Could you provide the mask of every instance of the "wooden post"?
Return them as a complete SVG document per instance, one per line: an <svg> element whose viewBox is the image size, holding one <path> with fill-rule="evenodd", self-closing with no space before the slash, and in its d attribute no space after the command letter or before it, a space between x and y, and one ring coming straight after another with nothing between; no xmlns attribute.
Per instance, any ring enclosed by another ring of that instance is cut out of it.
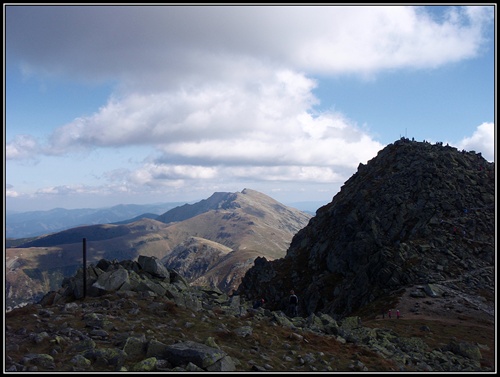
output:
<svg viewBox="0 0 500 377"><path fill-rule="evenodd" d="M86 238L83 238L83 297L85 300L86 296Z"/></svg>

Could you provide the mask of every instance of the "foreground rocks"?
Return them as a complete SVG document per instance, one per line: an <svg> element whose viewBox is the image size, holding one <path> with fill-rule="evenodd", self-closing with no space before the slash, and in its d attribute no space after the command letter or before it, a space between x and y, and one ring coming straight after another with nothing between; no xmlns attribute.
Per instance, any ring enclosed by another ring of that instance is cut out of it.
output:
<svg viewBox="0 0 500 377"><path fill-rule="evenodd" d="M453 339L439 348L431 348L420 337L403 337L387 327L366 327L359 316L346 317L339 322L327 314L317 313L302 317L290 318L281 311L272 311L266 308L251 309L252 303L211 288L188 287L174 271L163 268L155 257L140 257L138 262L101 260L98 264L87 269L87 297L79 297L83 270L68 280L59 291L48 293L40 303L13 310L6 315L5 372L74 371L78 372L95 371L168 372L303 371L483 371L481 350L486 346ZM434 330L432 324L421 332ZM325 343L324 351L317 348Z"/></svg>

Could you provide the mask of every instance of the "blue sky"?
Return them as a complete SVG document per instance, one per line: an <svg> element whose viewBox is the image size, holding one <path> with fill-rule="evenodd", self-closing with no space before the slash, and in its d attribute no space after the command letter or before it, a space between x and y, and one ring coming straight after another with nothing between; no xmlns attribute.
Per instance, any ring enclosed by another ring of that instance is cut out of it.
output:
<svg viewBox="0 0 500 377"><path fill-rule="evenodd" d="M444 142L461 149L480 151L487 160L495 161L495 6L188 6L21 6L4 4L4 45L5 111L4 115L5 203L7 211L45 210L55 208L94 208L126 203L146 203L202 200L216 191L236 192L250 187L285 203L312 201L328 203L360 165L375 157L378 151L404 135L419 141Z"/></svg>

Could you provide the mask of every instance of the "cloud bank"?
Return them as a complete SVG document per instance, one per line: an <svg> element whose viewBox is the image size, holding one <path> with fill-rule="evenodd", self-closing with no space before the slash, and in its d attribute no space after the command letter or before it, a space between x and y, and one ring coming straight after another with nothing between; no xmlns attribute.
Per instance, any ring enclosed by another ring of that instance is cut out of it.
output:
<svg viewBox="0 0 500 377"><path fill-rule="evenodd" d="M117 6L18 6L6 8L8 63L21 63L25 76L69 77L86 82L116 82L115 90L106 104L89 116L82 116L53 130L46 140L40 141L28 135L18 136L6 144L6 160L22 160L41 156L64 156L79 151L147 145L151 150L137 170L122 169L111 172L106 176L110 186L122 191L137 190L146 185L152 188L171 187L177 189L194 180L217 182L242 179L263 181L344 182L359 163L371 158L384 146L376 141L371 131L339 112L317 110L320 101L312 94L317 85L315 75L356 75L369 80L381 72L397 69L428 69L475 57L485 42L482 31L485 24L492 21L491 7L456 7L438 17L420 7L370 6L264 6ZM468 148L493 144L493 124L482 124L472 137L462 141L461 147ZM65 191L61 188L46 188L46 192Z"/></svg>

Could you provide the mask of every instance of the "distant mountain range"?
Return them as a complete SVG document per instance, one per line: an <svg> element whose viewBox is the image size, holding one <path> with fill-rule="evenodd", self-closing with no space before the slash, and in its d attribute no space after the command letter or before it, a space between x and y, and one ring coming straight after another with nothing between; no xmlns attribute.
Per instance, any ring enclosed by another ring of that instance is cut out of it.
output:
<svg viewBox="0 0 500 377"><path fill-rule="evenodd" d="M167 203L163 203L139 205L135 204L122 204L107 208L94 208L71 209L57 208L46 211L33 211L17 213L6 213L5 228L7 238L20 238L35 237L50 233L58 232L67 229L78 226L102 224L113 223L146 217L150 218L154 218L161 214L187 202L171 202Z"/></svg>
<svg viewBox="0 0 500 377"><path fill-rule="evenodd" d="M28 239L18 240L15 245L7 243L6 256L6 265L9 272L6 281L6 293L8 305L13 306L35 301L47 292L58 288L65 277L72 276L83 264L82 245L85 238L88 264L95 263L102 259L115 260L136 259L140 255L158 257L167 267L179 270L182 274L188 276L191 283L216 287L228 293L237 288L243 276L258 256L273 260L284 256L294 234L307 225L311 215L280 203L268 196L250 189L235 193L217 192L210 197L193 204L184 204L171 209L153 219L145 217L113 223L80 226Z"/></svg>
<svg viewBox="0 0 500 377"><path fill-rule="evenodd" d="M190 205L186 202L167 202L163 203L158 203L138 205L139 204L122 204L111 207L99 208L89 208L71 209L57 208L45 211L9 212L5 213L5 226L6 238L11 239L27 238L36 237L50 233L58 232L75 227L81 226L103 224L127 224L145 218L154 219L168 211L184 205ZM326 203L316 201L287 203L287 205L307 213L314 215L317 209ZM181 212L190 207L175 210L172 214Z"/></svg>

